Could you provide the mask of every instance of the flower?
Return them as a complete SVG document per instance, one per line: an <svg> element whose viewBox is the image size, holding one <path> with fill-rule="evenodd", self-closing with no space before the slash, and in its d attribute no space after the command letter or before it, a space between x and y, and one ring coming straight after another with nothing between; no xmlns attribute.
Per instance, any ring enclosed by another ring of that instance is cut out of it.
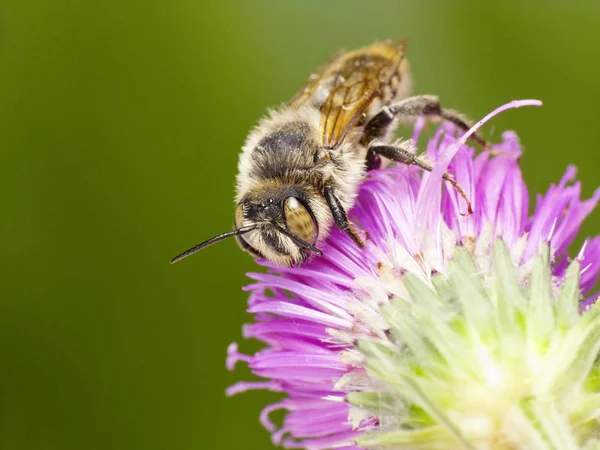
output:
<svg viewBox="0 0 600 450"><path fill-rule="evenodd" d="M504 132L501 143L477 155L451 125L443 124L427 145L426 157L436 164L431 174L403 165L372 172L362 185L351 216L368 235L368 247L359 250L342 231L333 231L322 248L324 255L298 268L274 267L260 260L269 272L248 274L256 282L246 287L250 293L248 310L256 321L243 327L243 337L261 340L267 347L251 356L240 353L236 344L229 346L227 365L231 370L240 359L265 381L241 382L228 389L229 395L256 388L285 392L288 396L264 409L259 420L272 433L273 443L288 448L327 449L331 448L484 449L549 448L573 449L598 443L600 394L595 394L600 366L596 361L600 340L600 308L592 307L599 295L588 295L600 272L600 236L587 240L572 262L567 252L581 224L600 200L600 189L583 201L574 168L570 166L559 183L537 198L535 211L529 216L528 193L519 165L521 150L515 133ZM471 199L475 213L462 216L465 206L457 192L441 179L446 170L452 173ZM287 411L279 428L268 417L276 408ZM501 106L469 132L502 109L536 103L524 101ZM413 140L418 140L423 123L416 123Z"/></svg>

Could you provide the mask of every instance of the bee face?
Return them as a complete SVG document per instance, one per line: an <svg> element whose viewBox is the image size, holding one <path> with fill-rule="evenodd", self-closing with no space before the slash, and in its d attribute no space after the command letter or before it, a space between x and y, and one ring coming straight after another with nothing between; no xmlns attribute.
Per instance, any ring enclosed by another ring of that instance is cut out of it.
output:
<svg viewBox="0 0 600 450"><path fill-rule="evenodd" d="M256 257L265 258L278 264L288 266L299 265L306 261L312 253L319 252L314 246L318 240L319 232L318 222L310 208L304 192L294 187L288 187L277 192L265 192L244 197L237 205L235 215L235 228L257 227L250 232L236 236L237 241L241 248Z"/></svg>

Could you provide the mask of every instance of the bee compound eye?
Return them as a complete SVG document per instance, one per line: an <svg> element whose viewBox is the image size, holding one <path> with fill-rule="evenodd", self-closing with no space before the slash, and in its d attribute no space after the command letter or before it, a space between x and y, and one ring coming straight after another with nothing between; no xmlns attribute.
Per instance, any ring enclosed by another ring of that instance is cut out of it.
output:
<svg viewBox="0 0 600 450"><path fill-rule="evenodd" d="M288 197L284 203L284 213L287 229L296 236L312 245L316 243L318 232L317 224L311 212L295 197Z"/></svg>

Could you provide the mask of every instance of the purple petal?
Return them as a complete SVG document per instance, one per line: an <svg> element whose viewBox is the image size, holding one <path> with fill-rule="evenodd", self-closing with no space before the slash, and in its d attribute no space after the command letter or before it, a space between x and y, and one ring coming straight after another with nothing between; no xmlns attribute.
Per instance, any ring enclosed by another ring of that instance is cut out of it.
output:
<svg viewBox="0 0 600 450"><path fill-rule="evenodd" d="M361 186L355 207L350 212L350 216L368 236L367 247L361 250L342 232L334 228L323 244L324 257L314 258L300 268L279 268L266 261L259 261L269 272L248 274L255 281L245 288L250 291L248 311L254 315L255 322L244 326L243 337L261 340L267 347L253 355L241 354L235 343L228 348L227 367L232 370L237 362L245 362L254 373L267 381L237 383L226 391L229 396L255 388L284 392L288 396L262 410L260 421L272 435L273 443L289 448L326 449L332 448L357 449L353 441L363 433L378 426L374 419L364 420L355 430L348 419L349 407L344 398L352 388L339 388L338 383L343 376L364 376L364 368L347 363L343 351L353 350L354 338L367 335L372 339L381 339L386 331L377 326L380 306L397 293L388 289L387 278L394 279L412 267L429 277L434 270L443 271L447 260L445 245L475 243L491 230L491 239L501 238L511 247L518 242L526 243L521 262L526 263L537 251L542 242L550 242L554 258L553 273L559 285L569 262L567 251L582 223L600 200L600 189L590 199L580 200L580 184L575 181L575 169L570 167L559 183L542 196L538 195L534 213L529 215L529 196L519 165L521 150L517 136L512 131L502 134L502 142L479 154L465 144L469 135L495 114L511 107L540 104L535 101L523 101L501 106L459 139L454 126L442 124L427 145L427 158L436 165L431 173L402 165L369 173ZM600 274L600 236L588 240L577 258L582 268L580 287L584 294L592 288ZM475 209L471 216L462 216L466 209L465 201L442 177L447 169L459 182ZM279 427L270 420L270 412L285 409L283 424ZM582 310L589 308L599 298L597 293L581 302ZM414 128L413 140L419 139L425 121L419 120Z"/></svg>

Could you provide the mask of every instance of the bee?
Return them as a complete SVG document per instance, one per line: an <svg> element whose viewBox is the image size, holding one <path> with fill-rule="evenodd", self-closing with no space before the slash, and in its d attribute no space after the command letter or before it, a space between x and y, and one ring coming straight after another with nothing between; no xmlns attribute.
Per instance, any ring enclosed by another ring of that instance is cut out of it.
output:
<svg viewBox="0 0 600 450"><path fill-rule="evenodd" d="M394 141L394 135L399 122L411 122L420 117L448 121L465 131L471 127L459 113L442 108L437 97L429 95L410 96L411 84L408 62L405 57L406 40L378 42L353 51L336 53L320 70L311 75L307 83L288 103L277 110L271 110L249 134L239 158L234 229L207 240L174 258L174 263L216 242L234 236L241 248L255 257L266 259L280 266L300 266L312 256L323 254L319 247L333 225L343 231L360 247L365 247L365 240L355 225L349 220L347 212L353 207L360 184L368 172L381 166L382 158L432 171L433 166L417 156L412 140ZM472 212L471 204L462 189L449 173L443 175L467 202L467 214ZM475 134L473 139L485 146L485 141Z"/></svg>

